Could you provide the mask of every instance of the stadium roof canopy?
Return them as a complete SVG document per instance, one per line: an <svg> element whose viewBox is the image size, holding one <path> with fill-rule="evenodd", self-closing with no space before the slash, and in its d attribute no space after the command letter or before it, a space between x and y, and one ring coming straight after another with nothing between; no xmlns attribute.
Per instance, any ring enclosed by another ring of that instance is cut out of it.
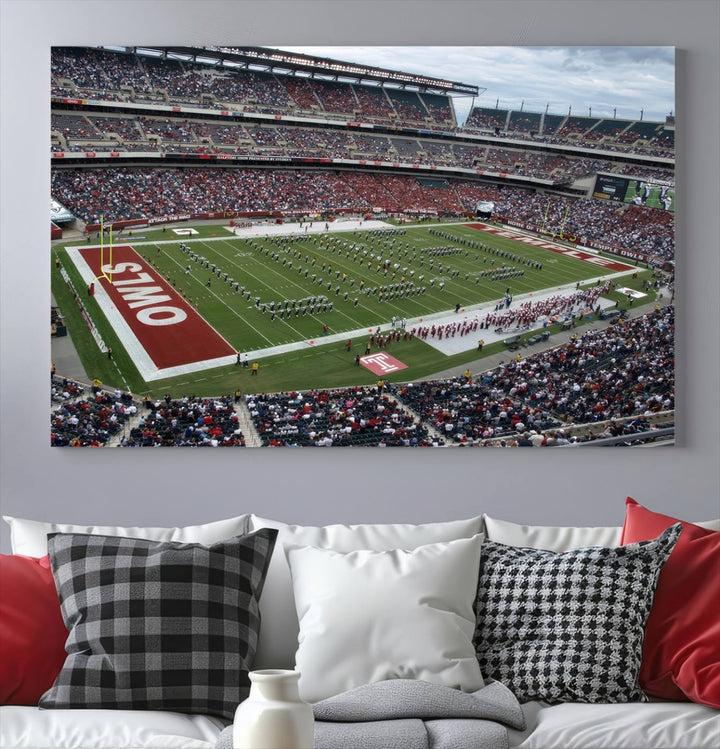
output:
<svg viewBox="0 0 720 749"><path fill-rule="evenodd" d="M451 93L478 96L480 92L479 86L437 78L320 57L262 47L157 47L146 46L142 47L104 47L108 49L118 50L167 59L196 62L323 79L359 83L364 82L417 90L423 92L445 94Z"/></svg>

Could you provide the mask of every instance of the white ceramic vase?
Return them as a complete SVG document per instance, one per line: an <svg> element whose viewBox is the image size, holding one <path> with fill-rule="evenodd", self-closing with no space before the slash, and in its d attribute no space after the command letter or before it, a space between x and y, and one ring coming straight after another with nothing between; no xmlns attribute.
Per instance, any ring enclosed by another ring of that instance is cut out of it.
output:
<svg viewBox="0 0 720 749"><path fill-rule="evenodd" d="M314 749L314 718L311 705L300 699L298 685L300 672L291 670L272 669L249 672L251 686L249 696L236 710L233 729L233 749Z"/></svg>

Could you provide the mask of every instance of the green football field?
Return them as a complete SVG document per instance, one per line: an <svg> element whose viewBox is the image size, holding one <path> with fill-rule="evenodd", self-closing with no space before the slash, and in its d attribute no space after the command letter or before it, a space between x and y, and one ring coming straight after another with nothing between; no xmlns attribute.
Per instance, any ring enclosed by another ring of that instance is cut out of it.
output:
<svg viewBox="0 0 720 749"><path fill-rule="evenodd" d="M508 289L516 296L604 275L602 269L588 263L459 224L413 227L383 231L351 231L323 234L239 239L220 226L195 227L198 235L176 238L170 231L152 230L116 238L117 243L131 244L196 307L201 315L235 348L251 352L300 341L315 340L315 347L261 358L260 376L251 380L245 369L228 366L145 384L99 308L89 299L87 309L114 353L112 362L100 354L54 264L52 288L89 377L139 392L207 395L254 389L265 391L368 384L378 378L364 368L353 366L355 353L363 353L370 330L395 318L408 320L408 328L423 316L500 300ZM408 381L479 358L475 350L448 357L420 340L400 341L392 352L408 365L402 376ZM52 249L77 284L83 282L60 246ZM353 349L346 350L346 339L322 346L324 326L328 333L352 337ZM624 276L622 285L639 288L650 271L641 271L636 279ZM485 347L484 355L502 349L502 343Z"/></svg>
<svg viewBox="0 0 720 749"><path fill-rule="evenodd" d="M321 337L325 324L330 334L353 331L389 322L392 317L414 319L424 315L502 298L508 288L515 295L601 275L597 268L586 263L457 225L441 229L456 238L485 243L491 250L476 249L431 234L424 228L397 230L404 233L383 236L381 232L353 232L244 241L236 238L184 240L190 252L180 250L180 241L160 244L133 243L133 248L149 260L191 300L198 303L199 313L237 349L250 350ZM542 269L527 264L529 260L542 264ZM495 250L511 253L514 257L500 256Z"/></svg>

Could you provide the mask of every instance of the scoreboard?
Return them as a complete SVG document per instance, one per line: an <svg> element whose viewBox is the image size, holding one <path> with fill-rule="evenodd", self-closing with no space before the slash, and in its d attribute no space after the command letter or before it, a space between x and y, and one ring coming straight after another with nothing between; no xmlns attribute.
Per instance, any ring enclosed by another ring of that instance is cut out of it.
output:
<svg viewBox="0 0 720 749"><path fill-rule="evenodd" d="M592 197L624 202L627 194L630 179L623 177L605 174L597 174L595 185Z"/></svg>

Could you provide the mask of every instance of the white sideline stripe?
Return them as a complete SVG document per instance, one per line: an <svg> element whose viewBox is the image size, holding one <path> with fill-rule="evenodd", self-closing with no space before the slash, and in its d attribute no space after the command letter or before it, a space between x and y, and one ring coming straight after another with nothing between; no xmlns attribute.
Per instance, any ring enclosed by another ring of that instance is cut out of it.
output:
<svg viewBox="0 0 720 749"><path fill-rule="evenodd" d="M312 228L306 220L301 227L299 222L279 224L257 225L250 227L224 227L229 231L233 233L240 238L257 238L271 236L283 236L288 235L307 236L320 234L324 235L337 232L366 231L385 229L399 229L403 228L378 220L347 220L337 219L332 222L328 222L328 229L325 230L325 221L314 219Z"/></svg>

